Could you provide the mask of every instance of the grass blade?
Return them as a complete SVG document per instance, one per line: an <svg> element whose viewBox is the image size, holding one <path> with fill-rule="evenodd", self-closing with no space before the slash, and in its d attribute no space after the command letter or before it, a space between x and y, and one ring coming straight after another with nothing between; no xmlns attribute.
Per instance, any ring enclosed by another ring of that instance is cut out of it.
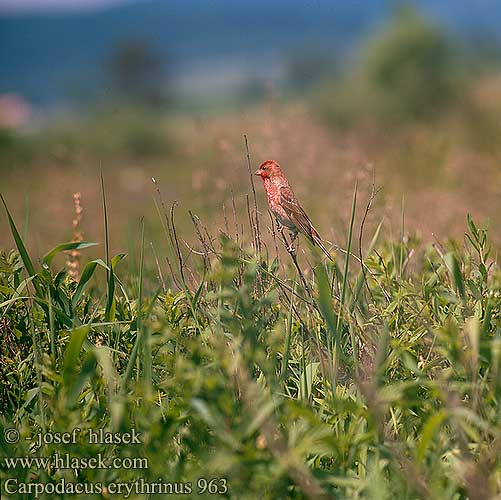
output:
<svg viewBox="0 0 501 500"><path fill-rule="evenodd" d="M143 364L145 384L145 390L147 398L151 397L152 387L152 360L151 345L149 335L149 329L143 329L142 305L143 301L143 284L144 262L144 252L145 230L144 217L141 220L141 241L140 258L139 281L139 288L137 310L137 328L138 336L141 340L143 355Z"/></svg>
<svg viewBox="0 0 501 500"><path fill-rule="evenodd" d="M357 183L355 186L353 197L351 215L349 232L347 246L347 250L344 270L342 288L341 298L340 305L340 310L337 319L336 331L340 332L339 331L341 320L342 313L345 302L347 283L349 264L349 257L351 253L351 249L354 223L356 207L357 197ZM353 355L355 356L355 344L353 335L351 339Z"/></svg>
<svg viewBox="0 0 501 500"><path fill-rule="evenodd" d="M36 272L30 257L27 251L23 241L19 233L2 194L0 194L0 197L5 209L8 219L11 231L20 255L24 265L27 272L30 277L36 276ZM44 296L42 288L40 284L37 280L34 280L33 283L37 293L40 298Z"/></svg>
<svg viewBox="0 0 501 500"><path fill-rule="evenodd" d="M58 253L69 250L73 250L82 249L98 245L96 243L81 241L79 242L71 242L59 244L50 251L43 257L43 261L45 264L50 265L53 259Z"/></svg>
<svg viewBox="0 0 501 500"><path fill-rule="evenodd" d="M443 257L446 263L450 273L451 273L456 290L463 300L465 297L465 287L463 278L460 267L459 261L454 253L450 252Z"/></svg>
<svg viewBox="0 0 501 500"><path fill-rule="evenodd" d="M105 260L107 267L107 301L105 313L105 317L106 321L114 321L115 317L115 297L114 293L115 291L114 274L112 266L110 263L109 252L109 232L108 227L107 206L103 173L101 171L101 185L103 209L105 245Z"/></svg>
<svg viewBox="0 0 501 500"><path fill-rule="evenodd" d="M295 291L295 286L294 289L294 293L291 294L289 311L287 321L287 326L285 342L284 352L282 360L280 380L283 382L287 375L287 370L289 362L290 350L292 330L292 323L293 303L293 299Z"/></svg>

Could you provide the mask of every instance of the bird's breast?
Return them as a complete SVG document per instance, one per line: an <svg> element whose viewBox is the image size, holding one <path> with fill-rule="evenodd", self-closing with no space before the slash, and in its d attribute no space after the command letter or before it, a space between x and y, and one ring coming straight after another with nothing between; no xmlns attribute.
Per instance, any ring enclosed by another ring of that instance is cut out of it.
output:
<svg viewBox="0 0 501 500"><path fill-rule="evenodd" d="M265 179L264 185L266 192L269 205L272 212L280 224L290 229L294 229L295 226L288 215L284 209L281 204L280 187L273 183L269 179Z"/></svg>
<svg viewBox="0 0 501 500"><path fill-rule="evenodd" d="M280 206L280 187L272 183L269 179L265 179L264 185L268 201L272 210L276 206Z"/></svg>

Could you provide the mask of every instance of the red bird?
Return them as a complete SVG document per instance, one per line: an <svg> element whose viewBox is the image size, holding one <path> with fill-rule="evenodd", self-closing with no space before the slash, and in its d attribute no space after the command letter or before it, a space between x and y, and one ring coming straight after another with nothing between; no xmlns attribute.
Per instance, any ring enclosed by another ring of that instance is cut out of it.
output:
<svg viewBox="0 0 501 500"><path fill-rule="evenodd" d="M297 200L292 190L286 177L278 163L273 160L267 160L261 164L255 175L260 176L263 180L269 205L272 212L276 218L278 226L278 230L283 236L283 230L285 226L291 233L291 240L287 251L294 251L293 244L299 232L305 235L314 246L316 243L326 256L332 261L332 258L322 242L321 238L306 213Z"/></svg>

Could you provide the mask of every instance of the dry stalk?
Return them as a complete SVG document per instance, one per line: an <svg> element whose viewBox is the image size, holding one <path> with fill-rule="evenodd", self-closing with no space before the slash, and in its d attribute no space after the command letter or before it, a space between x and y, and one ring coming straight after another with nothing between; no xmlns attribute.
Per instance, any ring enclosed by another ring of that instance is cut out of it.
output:
<svg viewBox="0 0 501 500"><path fill-rule="evenodd" d="M367 217L370 210L373 202L380 188L376 189L375 184L375 172L373 169L373 178L372 183L371 194L367 203L363 217L361 222L359 234L359 255L361 268L364 278L364 282L373 302L374 302L374 297L368 285L367 281L367 277L366 270L364 264L362 249L363 239L363 233Z"/></svg>
<svg viewBox="0 0 501 500"><path fill-rule="evenodd" d="M175 223L174 214L175 207L177 206L177 201L174 201L170 208L170 217L168 220L168 225L167 225L171 242L175 250L178 261L178 270L180 274L183 283L186 287L186 280L184 272L185 263L181 251Z"/></svg>
<svg viewBox="0 0 501 500"><path fill-rule="evenodd" d="M83 209L81 203L81 193L77 192L73 194L74 210L74 217L72 221L73 236L71 241L78 242L83 241L83 233L81 227ZM67 251L66 267L69 276L76 281L78 281L80 277L80 264L81 252L77 249Z"/></svg>
<svg viewBox="0 0 501 500"><path fill-rule="evenodd" d="M257 199L254 181L254 177L252 171L250 154L248 142L247 135L244 135L246 153L247 165L251 183L253 198L254 209L252 214L250 214L250 219L254 242L254 247L256 251L258 256L258 260L261 261L261 250L262 246L260 229L259 214L257 204Z"/></svg>
<svg viewBox="0 0 501 500"><path fill-rule="evenodd" d="M273 215L270 210L268 210L269 218L270 216L271 225L269 229L271 233L273 239L276 255L277 261L279 261L279 254L277 242L276 237L275 223L275 219Z"/></svg>
<svg viewBox="0 0 501 500"><path fill-rule="evenodd" d="M235 227L235 238L238 245L239 242L239 233L238 220L236 210L235 198L234 195L233 190L231 190L232 208L233 215Z"/></svg>
<svg viewBox="0 0 501 500"><path fill-rule="evenodd" d="M157 195L157 199L155 199L155 204L161 220L163 228L171 244L173 243L172 237L172 233L170 225L170 221L160 188L155 178L154 177L150 178L155 186L155 188ZM182 285L179 283L178 279L168 255L166 255L165 258L173 281L179 290L183 289Z"/></svg>
<svg viewBox="0 0 501 500"><path fill-rule="evenodd" d="M162 291L165 293L167 290L163 275L159 261L157 254L154 247L153 242L150 242L150 246L152 250L157 268L158 278L162 286Z"/></svg>
<svg viewBox="0 0 501 500"><path fill-rule="evenodd" d="M279 231L280 234L287 252L288 252L294 264L300 278L302 285L309 297L311 302L310 302L313 307L319 312L320 312L310 288L302 271L297 260L296 250L290 245L283 231Z"/></svg>
<svg viewBox="0 0 501 500"><path fill-rule="evenodd" d="M228 220L226 212L226 207L224 203L224 201L222 207L223 211L223 215L225 227L226 234L229 238L229 227Z"/></svg>
<svg viewBox="0 0 501 500"><path fill-rule="evenodd" d="M198 238L203 249L204 268L204 272L208 272L210 267L209 253L210 253L209 243L207 242L205 237L202 233L200 227L200 218L196 215L190 210L188 212L193 224Z"/></svg>

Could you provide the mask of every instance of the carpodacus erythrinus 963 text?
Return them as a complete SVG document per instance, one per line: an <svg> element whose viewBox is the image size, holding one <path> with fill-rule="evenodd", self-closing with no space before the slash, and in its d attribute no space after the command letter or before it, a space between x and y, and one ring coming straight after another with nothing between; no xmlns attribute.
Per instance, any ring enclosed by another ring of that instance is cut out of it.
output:
<svg viewBox="0 0 501 500"><path fill-rule="evenodd" d="M332 260L331 256L323 244L319 235L308 216L297 200L280 166L273 160L267 160L261 164L259 168L255 173L263 179L267 197L271 211L275 216L281 232L285 226L291 232L292 236L289 250L293 250L292 244L296 238L299 232L305 235L314 245L317 244L326 256Z"/></svg>

